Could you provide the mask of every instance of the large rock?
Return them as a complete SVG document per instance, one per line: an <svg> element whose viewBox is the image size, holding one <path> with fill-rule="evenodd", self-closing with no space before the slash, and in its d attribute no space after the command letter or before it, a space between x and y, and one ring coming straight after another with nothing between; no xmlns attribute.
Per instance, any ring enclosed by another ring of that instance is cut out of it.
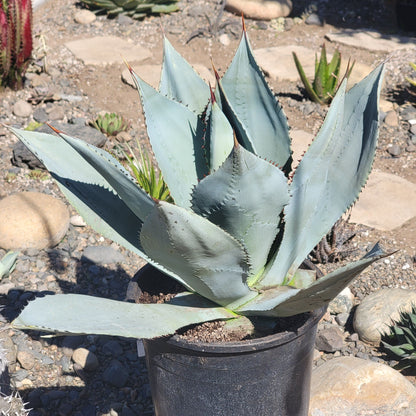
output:
<svg viewBox="0 0 416 416"><path fill-rule="evenodd" d="M122 57L129 62L139 62L151 57L151 52L147 49L141 46L118 37L112 36L98 36L96 37L67 42L65 45L76 57L81 60L87 65L103 65L123 62L121 57Z"/></svg>
<svg viewBox="0 0 416 416"><path fill-rule="evenodd" d="M390 324L394 321L398 320L400 316L400 311L411 311L412 305L416 303L416 292L409 290L397 288L386 288L373 293L366 297L357 308L354 317L354 328L361 340L369 343L378 344L381 339L381 334L387 331Z"/></svg>
<svg viewBox="0 0 416 416"><path fill-rule="evenodd" d="M374 170L371 174L367 183L358 201L354 206L352 210L350 221L356 223L363 224L380 230L387 231L397 228L416 215L416 184L398 176L388 173Z"/></svg>
<svg viewBox="0 0 416 416"><path fill-rule="evenodd" d="M226 9L231 12L241 15L243 13L245 17L253 19L264 20L269 20L281 17L285 17L289 15L292 9L292 0L226 0Z"/></svg>
<svg viewBox="0 0 416 416"><path fill-rule="evenodd" d="M30 248L43 249L48 247L52 247L59 243L66 233L69 225L69 213L67 208L63 202L49 195L35 192L22 192L6 197L0 201L0 246L4 249L26 249Z"/></svg>
<svg viewBox="0 0 416 416"><path fill-rule="evenodd" d="M416 389L407 379L398 372L386 365L353 357L341 357L333 359L314 369L312 376L311 398L309 416L348 416L371 415L396 416L412 416L416 414Z"/></svg>

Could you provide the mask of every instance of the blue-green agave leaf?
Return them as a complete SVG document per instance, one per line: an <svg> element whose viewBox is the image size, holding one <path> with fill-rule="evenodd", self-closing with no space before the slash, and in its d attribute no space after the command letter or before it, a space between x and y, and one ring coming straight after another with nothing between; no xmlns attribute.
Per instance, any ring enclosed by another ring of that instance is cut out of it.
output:
<svg viewBox="0 0 416 416"><path fill-rule="evenodd" d="M144 223L140 237L142 245L147 255L157 262L161 263L169 270L178 275L199 294L223 306L245 297L254 297L256 293L251 291L246 282L248 273L247 255L241 244L230 235L206 219L192 212L175 205L160 201Z"/></svg>
<svg viewBox="0 0 416 416"><path fill-rule="evenodd" d="M151 197L142 189L136 184L131 176L113 156L103 150L88 144L82 140L73 138L60 132L60 137L81 155L85 160L89 164L106 180L119 196L137 217L143 221L145 217L149 214L155 203Z"/></svg>
<svg viewBox="0 0 416 416"><path fill-rule="evenodd" d="M210 95L209 87L193 68L173 47L167 38L164 36L164 54L161 77L159 88L159 92L170 99L180 102L187 106L197 114L201 114L207 106Z"/></svg>
<svg viewBox="0 0 416 416"><path fill-rule="evenodd" d="M288 187L286 177L280 169L243 148L237 144L222 166L216 171L202 180L196 187L192 196L192 204L194 212L206 218L226 231L239 241L247 250L251 267L251 275L256 275L265 266L271 246L278 232L280 220L280 214L289 200Z"/></svg>
<svg viewBox="0 0 416 416"><path fill-rule="evenodd" d="M133 78L139 90L146 119L148 134L152 148L166 183L176 204L189 209L191 189L209 172L203 149L204 126L200 118L192 111L180 103L169 99L158 92L132 72Z"/></svg>
<svg viewBox="0 0 416 416"><path fill-rule="evenodd" d="M0 280L4 277L8 277L13 271L15 269L17 258L19 254L19 252L9 251L3 257L0 261Z"/></svg>
<svg viewBox="0 0 416 416"><path fill-rule="evenodd" d="M270 263L261 284L266 286L281 284L289 271L289 279L314 247L329 231L338 218L354 203L367 180L372 167L378 135L378 102L383 71L383 66L379 66L368 76L345 94L346 80L342 83L332 103L322 128L302 159L294 175L290 190L291 199L285 210L285 228L283 238L277 255Z"/></svg>
<svg viewBox="0 0 416 416"><path fill-rule="evenodd" d="M143 220L136 215L116 193L107 180L91 165L67 142L62 137L43 133L15 129L11 128L11 130L47 168L68 200L92 228L96 231L142 257L164 272L169 274L190 289L180 277L168 272L161 264L156 264L145 254L140 242L139 236ZM97 160L100 156L104 159L109 158L109 168L117 168L122 172L123 168L113 157L102 150L95 148L91 155L95 152ZM147 205L149 200L143 198L142 212L147 215L149 209ZM155 203L150 199L153 206ZM140 199L135 202L140 203ZM77 144L82 147L75 139Z"/></svg>
<svg viewBox="0 0 416 416"><path fill-rule="evenodd" d="M215 171L222 165L233 149L234 143L234 136L233 129L222 111L215 100L213 100L210 110L207 126L205 149L208 155L210 171Z"/></svg>
<svg viewBox="0 0 416 416"><path fill-rule="evenodd" d="M73 334L91 334L119 336L133 338L151 338L173 334L177 329L191 324L220 319L227 319L235 317L233 313L212 303L208 306L206 300L196 295L190 294L182 296L178 304L137 304L83 295L71 294L48 295L30 302L12 324L16 328L53 332L60 335Z"/></svg>
<svg viewBox="0 0 416 416"><path fill-rule="evenodd" d="M391 255L383 252L378 244L360 260L349 264L336 270L317 280L306 288L302 289L289 286L278 286L267 289L259 293L259 295L239 308L235 309L235 313L240 313L246 315L259 315L273 317L285 317L315 310L326 305L334 298L353 280L365 269L374 262L382 258Z"/></svg>
<svg viewBox="0 0 416 416"><path fill-rule="evenodd" d="M91 165L87 164L82 156L59 136L42 133L11 129L11 130L45 166L57 182L61 190L70 202L83 217L88 224L98 232L129 249L141 255L142 251L138 236L141 228L142 222L115 193L114 189L108 183Z"/></svg>
<svg viewBox="0 0 416 416"><path fill-rule="evenodd" d="M224 93L221 101L227 100L222 108L232 124L240 143L247 149L265 159L273 162L282 168L286 165L291 157L289 131L286 116L268 85L262 72L255 60L249 42L247 34L244 30L239 47L228 69L219 83ZM236 123L233 124L233 118Z"/></svg>
<svg viewBox="0 0 416 416"><path fill-rule="evenodd" d="M296 295L279 304L271 311L271 315L284 317L314 310L326 305L340 293L345 287L370 265L381 258L389 256L391 253L387 254L381 251L377 244L369 253L360 260L349 264L334 271L315 281L312 285L305 289L301 289Z"/></svg>

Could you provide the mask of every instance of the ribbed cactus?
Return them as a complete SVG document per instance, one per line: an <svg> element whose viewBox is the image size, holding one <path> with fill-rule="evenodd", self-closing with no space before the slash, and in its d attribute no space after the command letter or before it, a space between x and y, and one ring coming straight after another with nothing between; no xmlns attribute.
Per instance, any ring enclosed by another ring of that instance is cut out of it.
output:
<svg viewBox="0 0 416 416"><path fill-rule="evenodd" d="M85 4L97 12L106 11L111 18L119 14L124 14L136 19L141 19L150 14L161 14L170 13L178 10L177 0L155 0L151 1L143 0L80 0Z"/></svg>
<svg viewBox="0 0 416 416"><path fill-rule="evenodd" d="M14 89L19 89L23 87L23 78L30 60L32 51L32 5L31 0L0 0L0 87L4 87L8 86Z"/></svg>
<svg viewBox="0 0 416 416"><path fill-rule="evenodd" d="M164 304L133 304L81 295L55 295L37 299L29 304L14 322L15 327L59 332L107 334L139 338L149 338L173 333L180 327L209 320L228 319L241 315L275 317L285 317L313 310L325 305L369 265L385 255L376 247L360 260L343 267L315 281L314 273L299 269L302 262L343 213L354 203L367 179L373 162L378 134L378 102L383 70L381 65L346 93L346 80L341 84L321 129L295 171L291 173L291 152L287 120L256 62L245 30L233 60L222 78L217 74L217 86L213 92L165 38L164 57L159 91L153 88L130 70L141 95L150 143L175 204L152 199L134 181L125 169L108 153L58 131L55 135L11 129L47 167L63 192L90 225L99 232L136 253L181 283L189 290Z"/></svg>

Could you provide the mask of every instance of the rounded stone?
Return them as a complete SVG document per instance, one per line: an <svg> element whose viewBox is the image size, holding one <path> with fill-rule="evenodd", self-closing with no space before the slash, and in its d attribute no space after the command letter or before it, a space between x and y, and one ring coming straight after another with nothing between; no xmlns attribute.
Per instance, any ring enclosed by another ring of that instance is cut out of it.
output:
<svg viewBox="0 0 416 416"><path fill-rule="evenodd" d="M95 354L89 351L88 349L84 348L77 348L74 352L71 359L83 369L87 371L92 371L98 368L99 364L98 360Z"/></svg>
<svg viewBox="0 0 416 416"><path fill-rule="evenodd" d="M35 357L30 352L26 351L19 351L17 354L17 359L22 368L28 370L32 369L35 363Z"/></svg>
<svg viewBox="0 0 416 416"><path fill-rule="evenodd" d="M292 9L292 0L226 0L226 9L231 12L241 15L242 12L245 17L253 19L264 20L271 20L280 17L285 17L289 15Z"/></svg>
<svg viewBox="0 0 416 416"><path fill-rule="evenodd" d="M66 234L69 224L70 219L68 210L65 204L59 200L49 195L35 192L22 192L6 197L0 201L0 215L2 220L0 222L0 246L4 249L26 249L30 248L41 249L52 247L59 243Z"/></svg>
<svg viewBox="0 0 416 416"><path fill-rule="evenodd" d="M74 18L75 22L79 23L80 24L89 24L95 21L96 20L96 16L93 12L83 9L85 10L80 10L75 13Z"/></svg>
<svg viewBox="0 0 416 416"><path fill-rule="evenodd" d="M354 300L354 296L351 291L347 286L329 303L328 308L329 312L334 315L344 313L349 313L353 306Z"/></svg>
<svg viewBox="0 0 416 416"><path fill-rule="evenodd" d="M416 415L416 388L400 373L386 365L353 357L340 357L328 361L314 370L312 374L312 382L310 408L309 416L340 416L352 416L368 414L404 416Z"/></svg>
<svg viewBox="0 0 416 416"><path fill-rule="evenodd" d="M26 118L30 116L32 114L33 108L31 104L23 100L18 100L13 106L12 110L14 115L18 117Z"/></svg>
<svg viewBox="0 0 416 416"><path fill-rule="evenodd" d="M386 113L386 116L384 120L385 124L392 127L397 127L398 125L398 118L396 112L393 110L391 110Z"/></svg>
<svg viewBox="0 0 416 416"><path fill-rule="evenodd" d="M412 305L416 303L416 292L409 290L397 288L388 288L377 291L371 294L362 301L355 312L353 325L361 340L373 344L379 344L381 339L381 334L388 331L389 325L394 321L399 320L401 311L411 312Z"/></svg>

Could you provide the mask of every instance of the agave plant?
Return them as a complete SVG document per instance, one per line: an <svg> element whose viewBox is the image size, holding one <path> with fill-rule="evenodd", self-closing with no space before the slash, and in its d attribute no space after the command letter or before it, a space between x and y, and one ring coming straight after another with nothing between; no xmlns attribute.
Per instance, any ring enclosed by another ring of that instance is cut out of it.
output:
<svg viewBox="0 0 416 416"><path fill-rule="evenodd" d="M330 62L328 63L325 44L322 45L320 60L315 54L315 73L313 83L310 83L298 58L295 52L292 53L297 69L309 98L313 101L323 105L331 102L340 84L340 79L341 55L337 48ZM354 62L352 65L348 62L347 68L343 78L348 78L350 75L354 65Z"/></svg>
<svg viewBox="0 0 416 416"><path fill-rule="evenodd" d="M155 0L151 1L141 0L80 0L86 5L94 9L97 13L106 11L109 17L113 17L119 14L124 14L136 19L141 19L150 14L164 14L173 12L178 10L177 0Z"/></svg>
<svg viewBox="0 0 416 416"><path fill-rule="evenodd" d="M416 362L416 305L412 305L412 308L410 312L402 311L397 322L393 322L389 327L388 331L382 335L382 345L385 351L393 355L399 361L395 368L399 370L405 370L411 368L415 368Z"/></svg>
<svg viewBox="0 0 416 416"><path fill-rule="evenodd" d="M23 85L23 78L31 58L32 50L32 5L31 0L2 0L0 3L0 87L10 87L14 89L20 89Z"/></svg>
<svg viewBox="0 0 416 416"><path fill-rule="evenodd" d="M188 290L164 304L134 304L78 294L49 295L30 302L14 322L14 327L73 334L105 334L139 338L151 338L169 334L186 325L219 319L226 320L240 316L285 317L313 310L325 305L369 265L385 255L376 247L363 258L316 280L313 273L298 269L302 262L337 220L355 201L371 170L378 136L378 103L383 67L379 66L366 78L347 92L345 80L340 86L321 129L295 171L291 172L291 152L287 119L254 59L245 29L241 41L228 69L212 91L165 38L162 73L159 90L152 88L130 69L141 96L150 142L175 204L152 199L110 154L56 130L57 135L11 129L47 167L65 195L89 224L102 234L136 253L183 285Z"/></svg>

